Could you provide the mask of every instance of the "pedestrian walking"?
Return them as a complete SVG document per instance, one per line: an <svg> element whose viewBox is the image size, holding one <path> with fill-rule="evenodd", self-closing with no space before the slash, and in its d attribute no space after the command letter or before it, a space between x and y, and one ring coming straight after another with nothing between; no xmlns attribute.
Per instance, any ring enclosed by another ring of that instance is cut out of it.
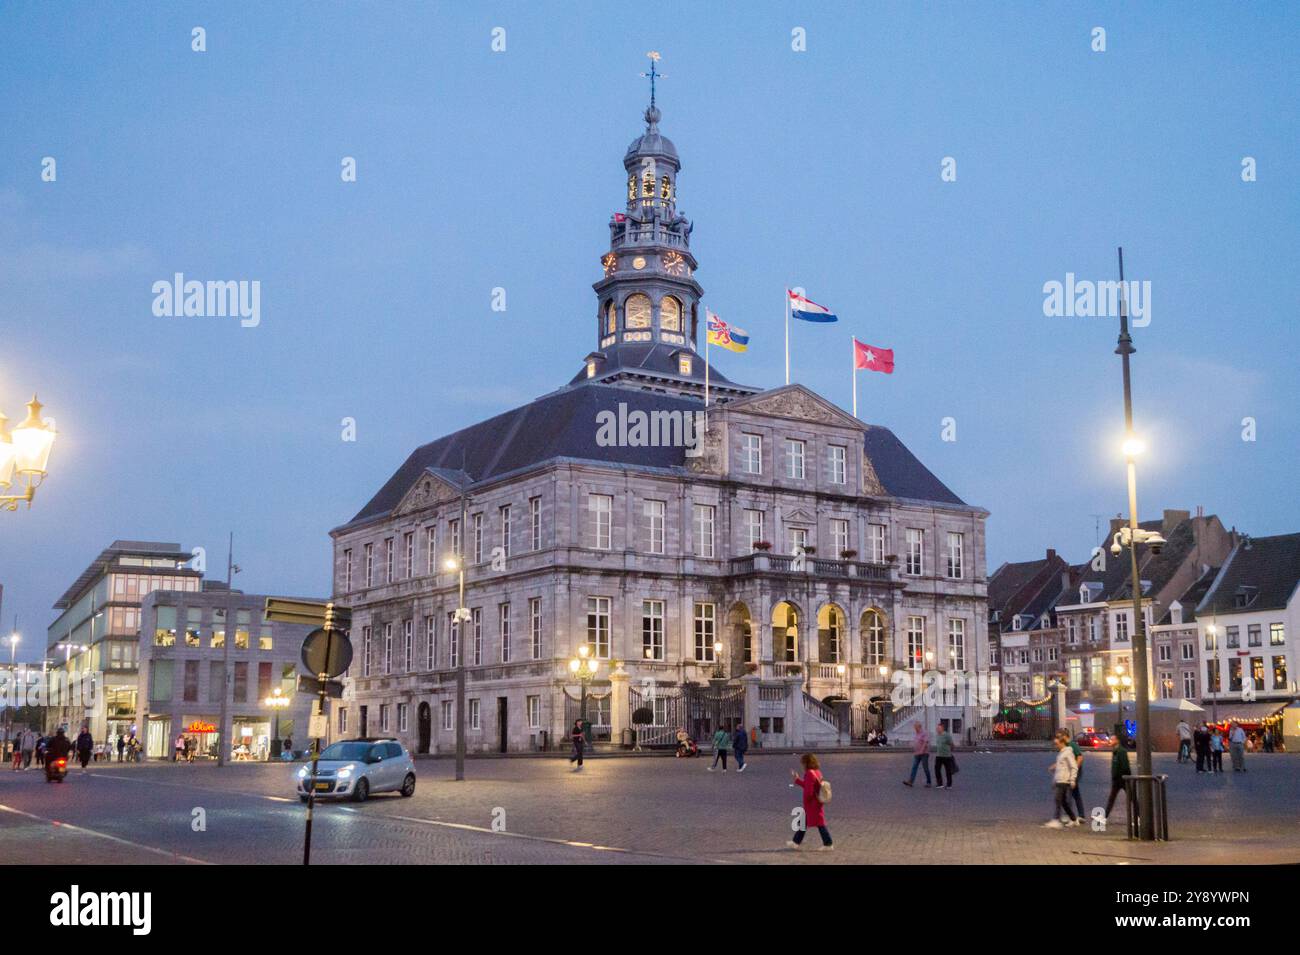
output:
<svg viewBox="0 0 1300 955"><path fill-rule="evenodd" d="M86 725L83 725L75 741L75 748L83 773L87 772L87 767L91 757L94 745L93 738Z"/></svg>
<svg viewBox="0 0 1300 955"><path fill-rule="evenodd" d="M799 758L804 772L802 776L791 770L794 787L802 789L803 826L796 830L793 837L787 844L788 849L799 849L809 827L816 826L822 839L821 851L833 850L833 841L825 820L825 803L831 799L830 785L823 778L816 755L804 754Z"/></svg>
<svg viewBox="0 0 1300 955"><path fill-rule="evenodd" d="M733 735L733 750L737 766L738 773L743 772L746 767L745 756L749 742L749 737L742 725L738 725Z"/></svg>
<svg viewBox="0 0 1300 955"><path fill-rule="evenodd" d="M183 734L178 734L174 746L174 750L173 761L179 762L182 758L185 745L185 738Z"/></svg>
<svg viewBox="0 0 1300 955"><path fill-rule="evenodd" d="M30 767L37 745L37 735L29 728L23 732L21 739L21 768L25 770Z"/></svg>
<svg viewBox="0 0 1300 955"><path fill-rule="evenodd" d="M721 759L723 772L727 772L727 754L731 747L731 735L725 730L720 728L715 732L712 740L715 756L713 763L707 768L711 773L718 764L719 759Z"/></svg>
<svg viewBox="0 0 1300 955"><path fill-rule="evenodd" d="M1083 751L1068 731L1064 731L1061 735L1070 749L1076 761L1077 769L1070 793L1076 807L1078 816L1081 820L1086 816L1079 786L1084 766ZM1122 746L1123 740L1123 734L1115 734L1120 738Z"/></svg>
<svg viewBox="0 0 1300 955"><path fill-rule="evenodd" d="M1196 773L1202 773L1208 771L1210 760L1210 733L1208 723L1203 721L1193 734L1193 743L1196 755Z"/></svg>
<svg viewBox="0 0 1300 955"><path fill-rule="evenodd" d="M583 753L585 742L585 738L582 719L576 719L570 733L570 739L573 749L569 761L572 765L576 760L575 770L581 770L583 766Z"/></svg>
<svg viewBox="0 0 1300 955"><path fill-rule="evenodd" d="M912 787L915 781L918 768L924 769L925 781L925 788L930 788L932 783L929 765L929 737L920 721L914 721L913 726L914 735L912 753L913 751L913 760L909 779L902 781L905 786Z"/></svg>
<svg viewBox="0 0 1300 955"><path fill-rule="evenodd" d="M949 730L947 721L941 721L935 737L935 749L934 753L935 771L935 785L941 789L952 789L953 777L956 768L956 761L952 754L953 738ZM943 782L946 770L947 783Z"/></svg>
<svg viewBox="0 0 1300 955"><path fill-rule="evenodd" d="M119 763L123 761L124 757L125 742L125 738L124 734L119 733L116 743L117 759Z"/></svg>
<svg viewBox="0 0 1300 955"><path fill-rule="evenodd" d="M1054 816L1043 826L1047 828L1060 829L1069 826L1078 826L1081 822L1070 803L1069 795L1078 771L1078 763L1072 751L1062 736L1058 734L1053 739L1053 744L1056 750L1056 758L1048 768L1053 777L1054 801ZM1062 824L1061 817L1063 811L1069 818L1069 822Z"/></svg>
<svg viewBox="0 0 1300 955"><path fill-rule="evenodd" d="M1108 820L1118 794L1122 791L1126 791L1126 803L1128 816L1131 821L1135 821L1137 816L1136 807L1128 796L1126 788L1125 777L1131 775L1131 767L1127 751L1120 736L1114 736L1111 740L1111 785L1105 809L1105 813Z"/></svg>
<svg viewBox="0 0 1300 955"><path fill-rule="evenodd" d="M1177 729L1179 744L1177 762L1182 763L1191 759L1192 743L1193 734L1190 726L1184 718L1178 722Z"/></svg>
<svg viewBox="0 0 1300 955"><path fill-rule="evenodd" d="M1210 748L1211 766L1212 772L1217 773L1223 772L1223 738L1221 733L1217 728L1211 733L1210 740Z"/></svg>
<svg viewBox="0 0 1300 955"><path fill-rule="evenodd" d="M1244 760L1246 737L1246 732L1240 724L1234 721L1229 734L1229 742L1232 765L1235 772L1245 772Z"/></svg>

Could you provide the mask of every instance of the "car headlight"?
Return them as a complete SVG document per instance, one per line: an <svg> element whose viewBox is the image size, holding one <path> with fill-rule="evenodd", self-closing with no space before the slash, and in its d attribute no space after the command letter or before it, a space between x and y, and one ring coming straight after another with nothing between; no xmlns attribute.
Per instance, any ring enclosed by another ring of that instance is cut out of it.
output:
<svg viewBox="0 0 1300 955"><path fill-rule="evenodd" d="M337 776L340 779L347 779L351 777L355 766L350 764L342 768L338 771Z"/></svg>
<svg viewBox="0 0 1300 955"><path fill-rule="evenodd" d="M305 779L308 774L308 770L306 766L299 769L297 776L301 779Z"/></svg>

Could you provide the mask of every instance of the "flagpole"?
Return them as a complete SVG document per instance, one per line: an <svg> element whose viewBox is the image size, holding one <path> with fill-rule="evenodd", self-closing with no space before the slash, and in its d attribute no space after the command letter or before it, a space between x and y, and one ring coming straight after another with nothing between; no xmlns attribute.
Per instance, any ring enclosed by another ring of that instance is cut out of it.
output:
<svg viewBox="0 0 1300 955"><path fill-rule="evenodd" d="M785 383L788 387L790 380L790 299L788 287L785 297Z"/></svg>
<svg viewBox="0 0 1300 955"><path fill-rule="evenodd" d="M707 327L708 319L708 314L706 311L706 348L705 359L706 363L705 386L705 421L707 430L707 410L709 402L710 384L710 362L709 357L710 353L709 349L711 344Z"/></svg>
<svg viewBox="0 0 1300 955"><path fill-rule="evenodd" d="M857 399L856 376L857 367L856 364L856 337L851 335L852 341L851 355L852 373L852 401L853 415L856 419L858 415Z"/></svg>

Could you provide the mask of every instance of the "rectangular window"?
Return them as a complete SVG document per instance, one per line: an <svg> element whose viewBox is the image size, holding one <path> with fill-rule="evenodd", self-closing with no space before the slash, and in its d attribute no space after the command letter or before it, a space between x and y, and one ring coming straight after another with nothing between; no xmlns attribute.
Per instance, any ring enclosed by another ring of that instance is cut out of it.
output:
<svg viewBox="0 0 1300 955"><path fill-rule="evenodd" d="M914 576L920 576L923 572L924 530L909 527L906 533L907 545L905 573Z"/></svg>
<svg viewBox="0 0 1300 955"><path fill-rule="evenodd" d="M847 519L831 519L830 526L832 541L832 556L836 558L844 558L844 552L849 549L850 523Z"/></svg>
<svg viewBox="0 0 1300 955"><path fill-rule="evenodd" d="M510 505L504 505L499 508L500 540L500 546L502 550L502 556L507 558L511 557L511 537L512 509Z"/></svg>
<svg viewBox="0 0 1300 955"><path fill-rule="evenodd" d="M237 702L248 702L248 662L236 662L234 666L233 693L232 701Z"/></svg>
<svg viewBox="0 0 1300 955"><path fill-rule="evenodd" d="M344 549L344 591L347 592L351 591L353 578L353 566L352 549Z"/></svg>
<svg viewBox="0 0 1300 955"><path fill-rule="evenodd" d="M642 616L643 658L649 660L660 661L664 659L664 602L660 600L644 600Z"/></svg>
<svg viewBox="0 0 1300 955"><path fill-rule="evenodd" d="M1253 656L1249 658L1250 660L1250 676L1254 688L1258 690L1266 689L1264 661L1262 656Z"/></svg>
<svg viewBox="0 0 1300 955"><path fill-rule="evenodd" d="M482 608L473 608L471 612L473 666L480 666L483 662L483 641Z"/></svg>
<svg viewBox="0 0 1300 955"><path fill-rule="evenodd" d="M526 716L528 729L538 729L541 725L541 697L538 695L530 695L526 697Z"/></svg>
<svg viewBox="0 0 1300 955"><path fill-rule="evenodd" d="M403 624L403 652L401 666L400 668L407 671L415 669L413 651L414 622L413 619L406 619Z"/></svg>
<svg viewBox="0 0 1300 955"><path fill-rule="evenodd" d="M1233 658L1228 661L1229 667L1229 690L1232 692L1241 692L1243 685L1243 670L1241 658Z"/></svg>
<svg viewBox="0 0 1300 955"><path fill-rule="evenodd" d="M607 659L610 654L610 597L588 597L587 602L587 642L597 658Z"/></svg>
<svg viewBox="0 0 1300 955"><path fill-rule="evenodd" d="M449 521L449 533L452 555L459 557L464 557L463 544L461 537L461 528L459 519L453 519Z"/></svg>
<svg viewBox="0 0 1300 955"><path fill-rule="evenodd" d="M925 618L921 616L908 616L906 633L907 641L907 664L910 669L917 670L923 670L926 663L924 656L925 652Z"/></svg>
<svg viewBox="0 0 1300 955"><path fill-rule="evenodd" d="M263 661L258 663L258 679L257 700L264 700L271 694L273 678L273 664L269 661Z"/></svg>
<svg viewBox="0 0 1300 955"><path fill-rule="evenodd" d="M948 622L949 638L948 654L950 666L956 670L965 671L965 621L961 619L953 619Z"/></svg>
<svg viewBox="0 0 1300 955"><path fill-rule="evenodd" d="M1090 676L1090 687L1097 689L1105 688L1105 659L1100 656L1093 656L1089 658Z"/></svg>
<svg viewBox="0 0 1300 955"><path fill-rule="evenodd" d="M789 543L789 549L792 556L798 555L803 553L807 545L807 528L797 527L791 527L787 529L787 535Z"/></svg>
<svg viewBox="0 0 1300 955"><path fill-rule="evenodd" d="M805 452L806 446L803 440L787 439L785 443L786 449L786 477L792 479L801 480L805 478Z"/></svg>
<svg viewBox="0 0 1300 955"><path fill-rule="evenodd" d="M542 615L541 598L530 598L529 603L530 631L530 653L532 660L540 659L542 655Z"/></svg>
<svg viewBox="0 0 1300 955"><path fill-rule="evenodd" d="M155 660L150 669L150 701L171 702L173 694L173 660Z"/></svg>
<svg viewBox="0 0 1300 955"><path fill-rule="evenodd" d="M425 615L424 620L425 662L424 670L431 670L435 669L436 651L436 619L434 615Z"/></svg>
<svg viewBox="0 0 1300 955"><path fill-rule="evenodd" d="M472 515L473 553L473 562L477 564L483 562L483 517L482 513L477 513Z"/></svg>
<svg viewBox="0 0 1300 955"><path fill-rule="evenodd" d="M477 730L481 729L481 708L479 699L472 699L468 701L468 725L470 730Z"/></svg>
<svg viewBox="0 0 1300 955"><path fill-rule="evenodd" d="M1191 641L1184 641L1180 643L1180 659L1183 661L1193 661L1195 658L1195 644Z"/></svg>
<svg viewBox="0 0 1300 955"><path fill-rule="evenodd" d="M207 703L220 703L222 698L224 679L223 661L213 660L209 662Z"/></svg>
<svg viewBox="0 0 1300 955"><path fill-rule="evenodd" d="M448 613L448 662L449 668L457 668L460 664L460 642L461 624L455 620L455 613Z"/></svg>
<svg viewBox="0 0 1300 955"><path fill-rule="evenodd" d="M1262 628L1260 624L1250 624L1247 629L1248 631L1248 647L1257 647L1262 646Z"/></svg>
<svg viewBox="0 0 1300 955"><path fill-rule="evenodd" d="M397 729L399 733L406 733L408 730L408 717L409 705L405 703L397 703Z"/></svg>
<svg viewBox="0 0 1300 955"><path fill-rule="evenodd" d="M541 549L541 497L531 497L529 501L529 513L531 549L535 551Z"/></svg>
<svg viewBox="0 0 1300 955"><path fill-rule="evenodd" d="M829 479L831 484L843 485L847 483L847 452L844 446L831 445L828 449L829 453Z"/></svg>
<svg viewBox="0 0 1300 955"><path fill-rule="evenodd" d="M1285 632L1283 623L1270 623L1270 646L1276 647L1285 645Z"/></svg>
<svg viewBox="0 0 1300 955"><path fill-rule="evenodd" d="M1116 618L1116 642L1127 642L1129 639L1129 618L1127 613L1119 613Z"/></svg>
<svg viewBox="0 0 1300 955"><path fill-rule="evenodd" d="M1240 649L1240 644L1239 627L1235 626L1226 627L1227 649Z"/></svg>
<svg viewBox="0 0 1300 955"><path fill-rule="evenodd" d="M694 613L694 640L695 660L701 662L714 662L715 658L714 644L716 639L716 632L715 605L711 603L696 603Z"/></svg>
<svg viewBox="0 0 1300 955"><path fill-rule="evenodd" d="M272 630L270 626L265 625L261 627L258 642L258 649L261 651L269 651L273 650L273 641ZM198 646L197 641L194 645Z"/></svg>
<svg viewBox="0 0 1300 955"><path fill-rule="evenodd" d="M453 703L450 701L442 701L440 706L442 717L441 723L443 731L452 731L454 727Z"/></svg>
<svg viewBox="0 0 1300 955"><path fill-rule="evenodd" d="M1076 645L1078 641L1077 619L1073 617L1067 617L1065 621L1066 625L1067 639L1067 643L1071 645Z"/></svg>
<svg viewBox="0 0 1300 955"><path fill-rule="evenodd" d="M199 660L185 660L184 665L183 700L187 702L196 702L198 698L199 672Z"/></svg>
<svg viewBox="0 0 1300 955"><path fill-rule="evenodd" d="M886 525L871 523L868 527L868 543L869 549L868 560L873 563L884 564L887 551Z"/></svg>
<svg viewBox="0 0 1300 955"><path fill-rule="evenodd" d="M384 540L385 554L385 582L390 583L394 581L395 567L395 542L393 538L388 538Z"/></svg>
<svg viewBox="0 0 1300 955"><path fill-rule="evenodd" d="M380 704L380 727L382 731L388 732L390 729L390 704Z"/></svg>
<svg viewBox="0 0 1300 955"><path fill-rule="evenodd" d="M747 549L752 550L755 543L764 540L764 512L760 510L746 509L744 513L744 521Z"/></svg>
<svg viewBox="0 0 1300 955"><path fill-rule="evenodd" d="M362 630L363 658L363 676L370 676L372 671L372 630L370 626L364 626Z"/></svg>
<svg viewBox="0 0 1300 955"><path fill-rule="evenodd" d="M885 625L883 616L878 610L867 610L864 634L866 642L866 664L870 666L878 666L885 662ZM876 674L870 674L869 678L875 679Z"/></svg>
<svg viewBox="0 0 1300 955"><path fill-rule="evenodd" d="M511 662L511 637L510 614L510 603L506 602L499 605L499 630L501 650L501 663L507 663Z"/></svg>
<svg viewBox="0 0 1300 955"><path fill-rule="evenodd" d="M385 623L383 633L384 638L383 655L383 673L393 673L393 627L392 623Z"/></svg>
<svg viewBox="0 0 1300 955"><path fill-rule="evenodd" d="M1207 661L1206 669L1207 679L1206 681L1207 693L1216 694L1221 691L1221 673L1217 660Z"/></svg>
<svg viewBox="0 0 1300 955"><path fill-rule="evenodd" d="M404 552L405 562L404 571L407 578L415 577L415 536L414 532L408 532L404 534Z"/></svg>
<svg viewBox="0 0 1300 955"><path fill-rule="evenodd" d="M715 508L713 505L695 504L693 510L693 529L694 555L703 558L713 558L715 554L714 539Z"/></svg>
<svg viewBox="0 0 1300 955"><path fill-rule="evenodd" d="M598 549L610 549L612 545L612 496L601 494L588 494L588 534L589 546Z"/></svg>
<svg viewBox="0 0 1300 955"><path fill-rule="evenodd" d="M762 435L750 434L741 434L741 464L743 472L753 474L762 474Z"/></svg>
<svg viewBox="0 0 1300 955"><path fill-rule="evenodd" d="M338 733L342 735L347 733L347 728L348 724L347 717L347 709L341 706L337 711L338 715L337 720Z"/></svg>
<svg viewBox="0 0 1300 955"><path fill-rule="evenodd" d="M1196 675L1194 671L1188 670L1183 672L1183 697L1187 699L1193 699L1196 695Z"/></svg>
<svg viewBox="0 0 1300 955"><path fill-rule="evenodd" d="M438 573L437 534L436 526L427 526L425 530L426 573L432 575Z"/></svg>
<svg viewBox="0 0 1300 955"><path fill-rule="evenodd" d="M946 576L951 579L961 579L964 575L964 538L962 533L950 532L947 535Z"/></svg>
<svg viewBox="0 0 1300 955"><path fill-rule="evenodd" d="M665 550L665 524L666 502L657 500L644 500L643 505L643 514L646 525L646 542L649 554L663 554Z"/></svg>
<svg viewBox="0 0 1300 955"><path fill-rule="evenodd" d="M364 580L366 588L372 586L373 582L374 561L373 556L373 543L366 543L363 549L364 573Z"/></svg>
<svg viewBox="0 0 1300 955"><path fill-rule="evenodd" d="M1273 690L1285 690L1288 688L1287 677L1287 664L1285 655L1275 655L1272 660L1273 666Z"/></svg>
<svg viewBox="0 0 1300 955"><path fill-rule="evenodd" d="M1083 659L1078 656L1069 658L1068 665L1068 687L1072 690L1083 690Z"/></svg>
<svg viewBox="0 0 1300 955"><path fill-rule="evenodd" d="M1172 648L1166 644L1162 644L1157 647L1157 658L1159 662L1168 662L1172 660Z"/></svg>

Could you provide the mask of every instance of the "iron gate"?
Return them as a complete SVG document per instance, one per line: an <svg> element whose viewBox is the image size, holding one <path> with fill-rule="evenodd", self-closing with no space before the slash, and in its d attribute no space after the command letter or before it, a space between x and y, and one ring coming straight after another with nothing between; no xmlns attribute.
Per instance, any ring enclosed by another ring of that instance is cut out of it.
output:
<svg viewBox="0 0 1300 955"><path fill-rule="evenodd" d="M589 691L586 696L586 706L585 719L591 723L589 742L602 741L609 741L611 736L610 713L611 693L596 694ZM565 703L565 717L564 732L566 737L580 716L582 705L581 696L572 696L567 688L563 688Z"/></svg>

